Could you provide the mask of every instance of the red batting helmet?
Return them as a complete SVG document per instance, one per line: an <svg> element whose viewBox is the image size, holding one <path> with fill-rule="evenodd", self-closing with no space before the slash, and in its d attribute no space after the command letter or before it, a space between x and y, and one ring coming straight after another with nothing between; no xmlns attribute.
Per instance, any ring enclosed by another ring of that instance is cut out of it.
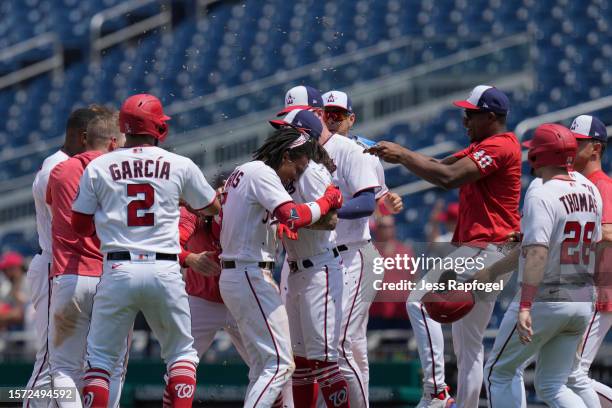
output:
<svg viewBox="0 0 612 408"><path fill-rule="evenodd" d="M144 134L152 136L162 142L164 141L168 133L168 125L164 122L171 118L165 115L161 103L157 97L147 94L138 94L129 97L124 102L120 110L119 119L120 131L127 134Z"/></svg>
<svg viewBox="0 0 612 408"><path fill-rule="evenodd" d="M556 124L542 124L534 131L534 137L529 141L523 143L522 145L528 148L528 159L531 166L535 169L547 166L552 166L571 167L575 158L577 150L577 143L575 137L569 129L563 126Z"/></svg>
<svg viewBox="0 0 612 408"><path fill-rule="evenodd" d="M432 291L428 293L422 298L422 302L430 317L434 320L440 323L452 323L462 318L466 315L473 309L475 302L474 294L470 291L453 290L441 292Z"/></svg>

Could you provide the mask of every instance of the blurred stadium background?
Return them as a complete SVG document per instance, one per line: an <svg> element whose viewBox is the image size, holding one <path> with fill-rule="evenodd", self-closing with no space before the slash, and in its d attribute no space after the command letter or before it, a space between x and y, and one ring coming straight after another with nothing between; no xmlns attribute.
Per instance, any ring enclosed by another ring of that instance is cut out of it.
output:
<svg viewBox="0 0 612 408"><path fill-rule="evenodd" d="M251 151L271 132L267 122L282 105L286 89L304 83L325 91L338 88L351 94L357 114L355 133L378 140L391 140L434 156L443 156L467 144L459 110L450 107L451 100L466 96L476 83L494 84L511 96L510 127L522 138L542 122L557 121L567 124L578 114L593 112L610 126L612 122L612 1L602 0L294 0L222 0L2 0L0 8L0 142L0 250L15 251L28 258L38 251L31 183L43 159L61 145L66 117L72 109L96 102L116 106L130 93L149 92L161 98L173 120L167 146L199 163L209 179L247 160ZM401 307L374 309L369 339L372 363L372 404L410 406L420 398L418 358L407 318ZM404 197L405 210L395 218L395 235L378 234L379 241L401 241L404 249L444 233L445 222L452 222L452 212L444 209L458 194L433 188L397 166L386 167L387 185ZM220 336L200 367L201 397L212 405L230 404L241 397L247 374L226 337ZM160 399L162 372L155 343L142 322L138 322L123 403L127 406ZM23 322L0 325L0 385L24 385L30 373L35 341L27 310ZM608 384L612 383L612 348L610 335L593 367L593 376ZM0 300L9 310L12 280L1 275ZM491 322L486 346L491 347L503 310L499 306ZM610 171L612 149L608 149L604 169ZM453 384L454 369L451 363L446 368ZM449 342L448 361L455 359ZM529 399L538 406L531 389Z"/></svg>

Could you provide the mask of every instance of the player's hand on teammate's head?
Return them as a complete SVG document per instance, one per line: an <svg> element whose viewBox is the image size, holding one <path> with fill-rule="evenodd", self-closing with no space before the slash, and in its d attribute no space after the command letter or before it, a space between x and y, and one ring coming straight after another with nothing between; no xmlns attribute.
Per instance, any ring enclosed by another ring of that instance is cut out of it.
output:
<svg viewBox="0 0 612 408"><path fill-rule="evenodd" d="M533 333L532 326L531 314L529 309L521 309L518 315L517 330L519 334L519 339L523 345L531 342Z"/></svg>
<svg viewBox="0 0 612 408"><path fill-rule="evenodd" d="M284 237L291 240L296 240L298 239L298 235L297 231L293 231L290 227L282 223L279 223L277 227L277 236L280 240Z"/></svg>
<svg viewBox="0 0 612 408"><path fill-rule="evenodd" d="M185 261L185 264L190 267L196 272L201 274L205 276L218 276L221 272L221 268L218 262L210 258L214 255L214 251L205 251L197 254L193 253L188 255Z"/></svg>
<svg viewBox="0 0 612 408"><path fill-rule="evenodd" d="M369 148L364 150L364 153L369 153L374 155L387 162L392 163L398 163L402 160L403 153L406 149L398 144L386 141L382 141Z"/></svg>
<svg viewBox="0 0 612 408"><path fill-rule="evenodd" d="M391 214L397 214L402 211L404 207L402 199L398 194L391 192L387 193L384 198L386 207Z"/></svg>
<svg viewBox="0 0 612 408"><path fill-rule="evenodd" d="M332 209L337 209L341 208L343 203L343 199L342 194L337 186L329 185L326 190L323 196L329 203Z"/></svg>

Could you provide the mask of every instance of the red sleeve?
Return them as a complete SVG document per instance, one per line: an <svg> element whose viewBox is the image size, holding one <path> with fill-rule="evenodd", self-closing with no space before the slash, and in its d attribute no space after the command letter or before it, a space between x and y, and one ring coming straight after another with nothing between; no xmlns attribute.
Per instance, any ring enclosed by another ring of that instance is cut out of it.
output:
<svg viewBox="0 0 612 408"><path fill-rule="evenodd" d="M179 264L184 267L188 266L185 263L187 256L192 253L186 249L185 246L187 242L191 237L194 233L196 228L198 219L196 215L192 213L185 207L180 207L179 234L180 240L181 252L179 255Z"/></svg>
<svg viewBox="0 0 612 408"><path fill-rule="evenodd" d="M181 247L185 246L190 237L194 234L196 228L197 222L197 216L189 211L184 207L180 207L179 233L180 237L180 241Z"/></svg>
<svg viewBox="0 0 612 408"><path fill-rule="evenodd" d="M483 176L485 176L494 172L498 169L503 166L509 153L516 149L516 146L509 141L506 137L500 136L495 136L484 140L474 147L472 151L467 155L476 165Z"/></svg>
<svg viewBox="0 0 612 408"><path fill-rule="evenodd" d="M602 200L603 205L602 214L602 224L608 224L612 223L612 181L606 180L595 184L600 193Z"/></svg>
<svg viewBox="0 0 612 408"><path fill-rule="evenodd" d="M72 211L72 215L71 222L72 227L77 234L85 237L89 237L95 235L95 231L94 214L83 214L78 212Z"/></svg>
<svg viewBox="0 0 612 408"><path fill-rule="evenodd" d="M309 225L312 220L311 212L307 205L303 204L297 204L294 202L288 202L281 205L276 208L273 215L282 223L288 226L292 229L297 229Z"/></svg>
<svg viewBox="0 0 612 408"><path fill-rule="evenodd" d="M464 149L460 151L453 154L453 157L460 159L466 156L469 152L471 148L471 146L469 146Z"/></svg>

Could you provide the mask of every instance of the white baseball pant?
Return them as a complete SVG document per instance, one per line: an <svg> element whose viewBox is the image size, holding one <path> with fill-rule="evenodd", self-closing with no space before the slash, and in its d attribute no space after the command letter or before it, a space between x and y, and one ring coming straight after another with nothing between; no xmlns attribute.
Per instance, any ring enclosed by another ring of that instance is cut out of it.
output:
<svg viewBox="0 0 612 408"><path fill-rule="evenodd" d="M51 379L48 362L48 346L47 341L48 333L50 292L49 277L52 259L52 254L44 251L35 255L30 263L26 276L26 279L31 292L31 301L34 308L34 325L37 337L39 341L37 347L36 359L34 365L32 374L27 384L27 389L51 389ZM51 402L47 399L25 399L23 403L23 408L38 408L47 407Z"/></svg>
<svg viewBox="0 0 612 408"><path fill-rule="evenodd" d="M342 314L342 304L343 286L345 270L340 263L340 258L334 258L332 252L309 258L313 266L305 267L302 261L295 261L298 266L297 270L290 272L287 283L288 287L286 301L286 308L290 324L291 342L293 349L293 354L310 360L329 361L338 361L338 347Z"/></svg>
<svg viewBox="0 0 612 408"><path fill-rule="evenodd" d="M370 241L360 243L344 245L348 248L340 252L346 272L345 277L343 301L343 314L339 347L341 371L349 386L349 398L351 407L369 407L369 394L368 390L369 382L369 366L367 352L367 340L366 336L370 305L375 297L374 280L382 279L384 275L373 273L374 259L381 256Z"/></svg>
<svg viewBox="0 0 612 408"><path fill-rule="evenodd" d="M234 268L223 268L219 284L222 297L226 305L236 320L250 363L250 381L244 405L246 407L271 407L295 369L290 340L289 324L286 309L282 302L278 288L269 269L261 269L257 263L236 261Z"/></svg>
<svg viewBox="0 0 612 408"><path fill-rule="evenodd" d="M583 342L579 348L573 371L568 380L568 386L583 399L584 403L589 407L598 407L600 398L607 400L612 404L612 388L590 378L589 373L590 367L597 354L599 349L609 330L612 325L612 312L603 312L595 311L589 323L584 337Z"/></svg>
<svg viewBox="0 0 612 408"><path fill-rule="evenodd" d="M244 361L248 366L247 354L245 349L235 320L225 305L226 304L209 301L203 298L189 295L188 298L191 317L191 332L194 339L194 346L200 359L204 355L211 345L217 332L223 329L229 336L234 346Z"/></svg>
<svg viewBox="0 0 612 408"><path fill-rule="evenodd" d="M495 298L485 300L479 300L471 311L463 318L452 324L453 347L457 357L458 373L458 381L456 399L458 408L478 408L483 379L484 348L483 343L484 333L493 312ZM420 299L429 291L417 289L411 292L408 298L406 307L412 328L417 341L418 351L424 375L423 382L424 394L438 394L446 388L444 369L444 340L441 324L430 318ZM498 246L490 244L483 249L475 247L463 246L450 253L447 258L460 258L464 259L482 257L482 262L485 267L490 265L503 258L504 254ZM445 269L433 268L427 272L423 279L427 282L433 283L438 282ZM466 270L457 274L459 280L472 276L477 270ZM417 288L421 288L421 282L417 282ZM501 278L507 281L507 275Z"/></svg>
<svg viewBox="0 0 612 408"><path fill-rule="evenodd" d="M52 280L49 329L49 365L54 388L74 388L79 393L83 386L82 379L85 373L85 358L87 342L87 337L90 327L94 297L100 278L94 277L72 275L59 275ZM128 334L120 345L121 356L111 373L109 392L109 407L118 407L125 373L125 366L128 350ZM79 408L83 406L78 398L74 401L68 401L56 400L57 405L63 408Z"/></svg>
<svg viewBox="0 0 612 408"><path fill-rule="evenodd" d="M189 361L197 365L199 359L193 345L193 339L191 335L191 320L188 299L178 262L169 260L139 261L132 254L132 261L105 261L103 273L95 296L90 330L87 340L87 360L89 367L99 368L111 372L122 356L123 345L133 324L137 313L141 311L161 346L161 356L169 370L170 366L177 361ZM146 259L155 259L155 254L151 254Z"/></svg>
<svg viewBox="0 0 612 408"><path fill-rule="evenodd" d="M532 341L526 344L520 342L517 330L518 302L513 302L505 313L494 345L485 368L485 380L490 408L521 407L521 401L513 396L513 380L518 370L532 357L536 355L535 389L538 395L548 406L562 408L587 408L580 397L567 387L566 383L572 370L573 358L568 358L568 350L576 350L583 334L588 325L593 309L592 303L582 302L534 302L531 312L533 332Z"/></svg>

